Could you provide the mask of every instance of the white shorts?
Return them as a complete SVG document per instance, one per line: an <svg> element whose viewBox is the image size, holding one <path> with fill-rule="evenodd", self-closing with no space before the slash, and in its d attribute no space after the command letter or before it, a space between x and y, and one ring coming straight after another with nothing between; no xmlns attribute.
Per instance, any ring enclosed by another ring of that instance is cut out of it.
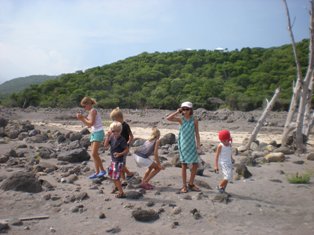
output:
<svg viewBox="0 0 314 235"><path fill-rule="evenodd" d="M232 181L233 174L232 163L224 162L220 162L221 170L222 173L225 180Z"/></svg>
<svg viewBox="0 0 314 235"><path fill-rule="evenodd" d="M150 167L152 164L153 162L154 161L149 158L144 158L139 156L135 154L133 154L133 156L138 167L142 168L143 167Z"/></svg>

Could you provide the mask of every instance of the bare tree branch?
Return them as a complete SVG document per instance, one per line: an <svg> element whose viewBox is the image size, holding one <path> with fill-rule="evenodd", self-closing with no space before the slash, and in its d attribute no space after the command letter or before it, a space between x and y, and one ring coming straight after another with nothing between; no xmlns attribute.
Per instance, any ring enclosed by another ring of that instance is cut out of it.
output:
<svg viewBox="0 0 314 235"><path fill-rule="evenodd" d="M280 89L278 88L277 88L270 102L267 102L267 105L262 115L258 121L257 124L254 129L247 144L246 145L246 149L249 149L251 144L255 139L256 141L256 137L264 122L264 119L265 121L267 115L272 108L274 104L280 93Z"/></svg>

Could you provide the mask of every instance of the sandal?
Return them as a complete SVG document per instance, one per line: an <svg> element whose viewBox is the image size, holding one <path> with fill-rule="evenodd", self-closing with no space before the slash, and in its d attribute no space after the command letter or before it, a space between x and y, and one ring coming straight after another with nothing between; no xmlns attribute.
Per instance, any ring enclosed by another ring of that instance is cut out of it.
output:
<svg viewBox="0 0 314 235"><path fill-rule="evenodd" d="M114 187L111 192L111 194L116 194L114 193L118 192L118 188L116 187Z"/></svg>
<svg viewBox="0 0 314 235"><path fill-rule="evenodd" d="M200 192L201 191L196 185L192 184L193 185L189 184L188 183L188 187L191 191Z"/></svg>
<svg viewBox="0 0 314 235"><path fill-rule="evenodd" d="M187 193L188 191L187 187L185 186L184 186L180 189L180 193Z"/></svg>
<svg viewBox="0 0 314 235"><path fill-rule="evenodd" d="M153 186L146 183L142 183L141 186L143 189L148 190L152 190L153 188Z"/></svg>
<svg viewBox="0 0 314 235"><path fill-rule="evenodd" d="M114 196L117 198L126 198L126 197L125 193L120 193Z"/></svg>

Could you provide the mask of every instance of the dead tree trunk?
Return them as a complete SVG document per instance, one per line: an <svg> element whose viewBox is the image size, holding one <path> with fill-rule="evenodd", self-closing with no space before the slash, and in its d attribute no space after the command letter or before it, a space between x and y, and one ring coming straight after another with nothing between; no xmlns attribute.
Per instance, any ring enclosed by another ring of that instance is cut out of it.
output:
<svg viewBox="0 0 314 235"><path fill-rule="evenodd" d="M273 96L270 102L267 102L267 105L262 115L258 121L257 124L254 129L246 146L246 149L250 149L250 146L253 141L256 140L256 137L262 126L265 120L267 115L272 108L274 104L280 93L280 89L278 88L277 88L274 95Z"/></svg>
<svg viewBox="0 0 314 235"><path fill-rule="evenodd" d="M285 145L290 132L295 126L296 136L296 140L295 144L297 152L305 152L306 148L304 141L304 136L308 137L308 136L313 125L313 115L310 114L311 110L311 103L313 91L313 78L314 56L314 1L312 0L310 1L311 5L310 18L310 32L309 55L309 61L307 71L303 81L302 79L301 68L298 57L296 55L296 48L292 30L291 25L288 7L286 1L287 0L283 0L285 7L288 19L288 27L290 35L292 42L292 46L294 54L296 66L297 66L297 81L293 91L293 95L291 100L289 112L286 121L282 137L282 144ZM295 111L297 108L298 103L298 109L296 121L294 126L292 122Z"/></svg>
<svg viewBox="0 0 314 235"><path fill-rule="evenodd" d="M309 85L309 89L307 98L307 102L304 115L304 120L302 132L308 139L308 137L312 126L311 125L313 121L314 112L311 113L311 107L313 92L314 72L313 74L312 72L312 78Z"/></svg>
<svg viewBox="0 0 314 235"><path fill-rule="evenodd" d="M293 33L292 28L288 6L286 0L283 0L283 1L285 8L288 21L288 30L290 34L290 37L292 41L292 45L297 71L297 80L295 85L293 88L293 93L292 98L290 104L289 110L286 121L284 127L284 131L283 131L281 143L284 145L287 143L287 139L289 135L293 128L292 123L297 107L297 106L302 85L302 76L301 67L297 54L296 46Z"/></svg>

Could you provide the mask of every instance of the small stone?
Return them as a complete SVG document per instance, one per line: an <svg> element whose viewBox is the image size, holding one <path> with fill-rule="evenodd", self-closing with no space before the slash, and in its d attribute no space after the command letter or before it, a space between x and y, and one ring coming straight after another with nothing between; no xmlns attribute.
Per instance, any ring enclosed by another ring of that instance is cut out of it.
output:
<svg viewBox="0 0 314 235"><path fill-rule="evenodd" d="M50 232L55 233L57 231L52 227L50 227Z"/></svg>
<svg viewBox="0 0 314 235"><path fill-rule="evenodd" d="M100 213L99 218L99 219L103 219L107 217L106 216L104 213Z"/></svg>
<svg viewBox="0 0 314 235"><path fill-rule="evenodd" d="M115 227L110 228L105 231L108 233L119 233L121 230L119 226L115 226Z"/></svg>
<svg viewBox="0 0 314 235"><path fill-rule="evenodd" d="M152 201L150 201L146 203L147 208L148 207L151 207L155 205L156 204Z"/></svg>
<svg viewBox="0 0 314 235"><path fill-rule="evenodd" d="M172 212L173 215L176 215L181 213L182 211L183 210L179 207L175 207Z"/></svg>

